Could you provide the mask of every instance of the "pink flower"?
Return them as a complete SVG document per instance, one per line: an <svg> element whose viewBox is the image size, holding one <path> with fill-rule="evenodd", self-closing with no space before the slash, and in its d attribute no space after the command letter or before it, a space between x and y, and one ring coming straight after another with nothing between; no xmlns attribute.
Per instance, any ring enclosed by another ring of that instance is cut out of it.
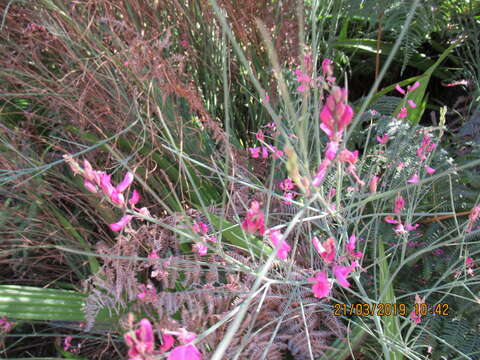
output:
<svg viewBox="0 0 480 360"><path fill-rule="evenodd" d="M392 224L398 224L399 222L391 217L392 216L386 216L384 219L385 222Z"/></svg>
<svg viewBox="0 0 480 360"><path fill-rule="evenodd" d="M398 235L407 234L408 232L405 228L403 224L402 223L398 223L394 228L395 233Z"/></svg>
<svg viewBox="0 0 480 360"><path fill-rule="evenodd" d="M405 95L406 93L404 89L399 86L401 85L397 84L395 86L395 90L397 90L400 94Z"/></svg>
<svg viewBox="0 0 480 360"><path fill-rule="evenodd" d="M145 318L140 321L139 329L135 331L134 336L130 334L125 334L124 339L129 348L128 354L131 360L134 359L142 359L146 358L146 356L154 354L154 336L152 326L148 319Z"/></svg>
<svg viewBox="0 0 480 360"><path fill-rule="evenodd" d="M398 115L397 116L399 119L404 118L406 118L408 116L408 112L406 107L402 107Z"/></svg>
<svg viewBox="0 0 480 360"><path fill-rule="evenodd" d="M328 192L327 197L329 200L333 198L336 195L337 191L335 188L333 188Z"/></svg>
<svg viewBox="0 0 480 360"><path fill-rule="evenodd" d="M339 160L342 162L345 162L350 164L353 165L357 162L358 158L358 150L352 152L346 149L343 149L339 156Z"/></svg>
<svg viewBox="0 0 480 360"><path fill-rule="evenodd" d="M152 302L157 300L158 298L156 290L151 284L145 285L140 283L139 288L139 293L137 294L137 298L142 301L145 302Z"/></svg>
<svg viewBox="0 0 480 360"><path fill-rule="evenodd" d="M179 339L181 343L186 344L193 342L195 340L197 336L195 333L187 331L185 328L181 328L179 333L178 335L178 339Z"/></svg>
<svg viewBox="0 0 480 360"><path fill-rule="evenodd" d="M5 317L0 318L0 333L5 333L9 332L12 327L13 327L14 323L8 321L7 317L3 316Z"/></svg>
<svg viewBox="0 0 480 360"><path fill-rule="evenodd" d="M467 227L465 231L470 233L473 227L473 226L477 220L480 215L480 205L476 206L471 210L468 218Z"/></svg>
<svg viewBox="0 0 480 360"><path fill-rule="evenodd" d="M352 272L353 272L355 268L358 263L354 261L351 266L345 266L335 265L333 268L333 272L336 278L338 283L342 286L347 288L350 287L350 283L347 280L348 275Z"/></svg>
<svg viewBox="0 0 480 360"><path fill-rule="evenodd" d="M417 315L415 310L413 310L409 315L410 319L416 323L417 324L421 322L421 315L419 314Z"/></svg>
<svg viewBox="0 0 480 360"><path fill-rule="evenodd" d="M271 146L273 153L272 152L272 157L275 159L277 159L284 155L283 151L282 151L278 149L274 146Z"/></svg>
<svg viewBox="0 0 480 360"><path fill-rule="evenodd" d="M308 281L313 282L312 289L313 292L315 297L320 298L328 297L329 296L331 287L326 273L324 272L320 272L314 277L312 277L308 278Z"/></svg>
<svg viewBox="0 0 480 360"><path fill-rule="evenodd" d="M416 106L417 106L413 100L408 100L407 102L410 107L412 108L416 108Z"/></svg>
<svg viewBox="0 0 480 360"><path fill-rule="evenodd" d="M322 61L322 72L324 76L331 76L333 73L333 65L332 67L333 61L330 59L327 58Z"/></svg>
<svg viewBox="0 0 480 360"><path fill-rule="evenodd" d="M159 259L159 257L156 251L155 250L151 250L151 251L148 256L149 259Z"/></svg>
<svg viewBox="0 0 480 360"><path fill-rule="evenodd" d="M287 199L282 202L286 204L291 204L292 202L293 197L294 199L295 194L290 192L285 192L283 196Z"/></svg>
<svg viewBox="0 0 480 360"><path fill-rule="evenodd" d="M420 180L420 179L416 173L412 175L407 181L409 183L413 183L415 184L419 182Z"/></svg>
<svg viewBox="0 0 480 360"><path fill-rule="evenodd" d="M471 257L467 257L465 260L465 264L468 268L468 266L472 266L473 264L473 259Z"/></svg>
<svg viewBox="0 0 480 360"><path fill-rule="evenodd" d="M369 185L370 189L370 192L375 193L376 193L377 189L378 182L379 178L378 176L373 176L371 180Z"/></svg>
<svg viewBox="0 0 480 360"><path fill-rule="evenodd" d="M268 148L264 146L261 147L262 153L262 158L266 159L267 157L268 159Z"/></svg>
<svg viewBox="0 0 480 360"><path fill-rule="evenodd" d="M128 187L132 184L134 178L134 174L131 172L127 172L122 181L122 182L117 185L116 190L117 192L121 193Z"/></svg>
<svg viewBox="0 0 480 360"><path fill-rule="evenodd" d="M114 190L109 197L112 202L120 206L122 206L125 204L124 195Z"/></svg>
<svg viewBox="0 0 480 360"><path fill-rule="evenodd" d="M202 242L201 242L194 244L192 247L192 251L199 254L200 255L206 255L208 251L208 247Z"/></svg>
<svg viewBox="0 0 480 360"><path fill-rule="evenodd" d="M162 337L162 344L160 348L161 353L162 352L166 352L173 346L174 342L174 337L170 335L166 334L163 334Z"/></svg>
<svg viewBox="0 0 480 360"><path fill-rule="evenodd" d="M306 90L306 89L305 85L301 84L301 85L297 87L297 91L301 93L305 92Z"/></svg>
<svg viewBox="0 0 480 360"><path fill-rule="evenodd" d="M290 245L283 239L283 236L279 230L269 229L268 231L268 235L275 248L277 249L277 256L281 259L285 259L288 257L288 253L291 249Z"/></svg>
<svg viewBox="0 0 480 360"><path fill-rule="evenodd" d="M287 191L291 190L296 186L291 178L285 178L279 185L279 186L283 191Z"/></svg>
<svg viewBox="0 0 480 360"><path fill-rule="evenodd" d="M386 145L389 140L389 136L388 134L384 134L382 137L378 136L376 138L377 142L383 145Z"/></svg>
<svg viewBox="0 0 480 360"><path fill-rule="evenodd" d="M201 360L202 358L201 354L194 344L188 344L187 345L179 346L175 347L170 353L168 357L168 360Z"/></svg>
<svg viewBox="0 0 480 360"><path fill-rule="evenodd" d="M71 346L71 342L73 339L73 337L72 336L68 336L66 337L65 337L64 341L64 345L63 347L64 351L68 351L69 350Z"/></svg>
<svg viewBox="0 0 480 360"><path fill-rule="evenodd" d="M425 165L425 169L428 174L431 175L435 173L436 171L436 169L429 167L431 166Z"/></svg>
<svg viewBox="0 0 480 360"><path fill-rule="evenodd" d="M200 222L195 221L192 228L195 232L204 234L208 233L208 225L200 221Z"/></svg>
<svg viewBox="0 0 480 360"><path fill-rule="evenodd" d="M96 186L91 182L88 180L84 180L84 186L89 192L96 193L98 190Z"/></svg>
<svg viewBox="0 0 480 360"><path fill-rule="evenodd" d="M346 247L347 253L351 256L355 258L359 258L363 257L363 253L361 252L355 252L356 242L356 236L353 234L352 234L349 239L346 245Z"/></svg>
<svg viewBox="0 0 480 360"><path fill-rule="evenodd" d="M112 231L116 232L120 231L124 227L131 221L132 217L131 215L126 215L122 217L117 223L111 224L109 226Z"/></svg>
<svg viewBox="0 0 480 360"><path fill-rule="evenodd" d="M111 183L111 175L105 173L101 173L100 176L100 185L104 194L110 197L115 190L115 189Z"/></svg>
<svg viewBox="0 0 480 360"><path fill-rule="evenodd" d="M420 86L420 82L416 81L411 87L409 85L408 90L410 92L411 92L418 88Z"/></svg>
<svg viewBox="0 0 480 360"><path fill-rule="evenodd" d="M330 160L333 160L335 157L338 150L338 142L331 141L327 143L326 154L326 158Z"/></svg>
<svg viewBox="0 0 480 360"><path fill-rule="evenodd" d="M130 198L128 202L129 202L130 205L136 205L140 200L140 196L139 192L135 189L134 189Z"/></svg>
<svg viewBox="0 0 480 360"><path fill-rule="evenodd" d="M400 195L397 195L397 196L394 203L394 213L398 214L399 213L403 210L405 206L405 202L404 198Z"/></svg>
<svg viewBox="0 0 480 360"><path fill-rule="evenodd" d="M180 42L181 46L185 48L189 46L189 44L188 40L184 40L186 39L183 40Z"/></svg>
<svg viewBox="0 0 480 360"><path fill-rule="evenodd" d="M259 147L255 147L253 148L249 148L249 150L251 154L252 158L258 158L260 153L260 149Z"/></svg>
<svg viewBox="0 0 480 360"><path fill-rule="evenodd" d="M347 91L338 87L334 87L321 111L320 115L321 123L320 127L327 135L331 141L338 141L346 127L351 121L353 117L353 110L349 105L345 104L347 97Z"/></svg>
<svg viewBox="0 0 480 360"><path fill-rule="evenodd" d="M429 134L424 134L421 145L417 150L417 154L420 158L422 161L426 160L426 154L435 148L436 146L435 144L431 143L431 138L427 135Z"/></svg>
<svg viewBox="0 0 480 360"><path fill-rule="evenodd" d="M260 235L263 235L265 231L264 224L264 220L265 221L263 212L260 209L260 204L256 201L252 201L250 208L247 212L246 219L242 223L242 228L246 231L250 233L255 233L258 231Z"/></svg>
<svg viewBox="0 0 480 360"><path fill-rule="evenodd" d="M432 251L432 254L436 256L439 256L444 254L444 250L442 249L436 249Z"/></svg>
<svg viewBox="0 0 480 360"><path fill-rule="evenodd" d="M84 159L83 163L83 167L84 173L83 171L83 176L86 180L93 181L94 181L94 178L93 169L91 165L88 160Z"/></svg>
<svg viewBox="0 0 480 360"><path fill-rule="evenodd" d="M321 256L323 260L327 263L334 261L336 253L336 247L334 238L331 237L321 244L317 237L313 237L312 242L314 246L317 251Z"/></svg>
<svg viewBox="0 0 480 360"><path fill-rule="evenodd" d="M266 93L265 98L261 99L261 103L263 104L267 102L269 102L270 98L268 94L267 95Z"/></svg>
<svg viewBox="0 0 480 360"><path fill-rule="evenodd" d="M329 166L331 162L332 161L326 158L325 158L320 165L317 173L314 179L313 180L312 185L315 187L319 187L322 182L325 176Z"/></svg>
<svg viewBox="0 0 480 360"><path fill-rule="evenodd" d="M419 224L411 225L412 224L407 224L406 223L405 228L407 231L411 231L416 230L419 226Z"/></svg>
<svg viewBox="0 0 480 360"><path fill-rule="evenodd" d="M256 134L256 136L257 140L262 141L266 140L265 139L264 134L262 130L258 130Z"/></svg>
<svg viewBox="0 0 480 360"><path fill-rule="evenodd" d="M149 208L143 207L138 210L139 213L146 217L151 217L151 215L148 209Z"/></svg>

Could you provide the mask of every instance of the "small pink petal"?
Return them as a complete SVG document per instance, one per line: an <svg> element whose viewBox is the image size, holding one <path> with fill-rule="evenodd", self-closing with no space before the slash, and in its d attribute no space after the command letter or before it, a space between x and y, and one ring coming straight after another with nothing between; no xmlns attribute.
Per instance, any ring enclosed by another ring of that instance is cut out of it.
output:
<svg viewBox="0 0 480 360"><path fill-rule="evenodd" d="M333 68L332 63L334 62L330 59L327 58L322 61L322 72L324 76L328 75L330 77L333 72Z"/></svg>
<svg viewBox="0 0 480 360"><path fill-rule="evenodd" d="M331 141L327 143L326 154L326 158L329 160L333 160L335 157L338 150L338 142Z"/></svg>
<svg viewBox="0 0 480 360"><path fill-rule="evenodd" d="M384 219L385 222L392 224L398 224L399 222L391 217L390 216L386 216Z"/></svg>
<svg viewBox="0 0 480 360"><path fill-rule="evenodd" d="M135 189L134 189L130 198L128 202L129 202L130 205L136 205L140 200L140 196L139 192Z"/></svg>
<svg viewBox="0 0 480 360"><path fill-rule="evenodd" d="M400 94L405 95L406 93L404 89L399 86L401 85L397 84L395 86L395 90L397 90Z"/></svg>
<svg viewBox="0 0 480 360"><path fill-rule="evenodd" d="M262 153L262 158L266 159L267 157L268 159L268 148L264 146L261 147Z"/></svg>
<svg viewBox="0 0 480 360"><path fill-rule="evenodd" d="M84 186L89 192L96 193L98 190L96 186L91 182L88 180L84 180Z"/></svg>
<svg viewBox="0 0 480 360"><path fill-rule="evenodd" d="M411 231L416 230L419 226L419 224L412 225L408 224L407 225L406 223L405 228L407 231Z"/></svg>
<svg viewBox="0 0 480 360"><path fill-rule="evenodd" d="M166 334L163 334L162 337L162 344L159 351L166 352L173 346L174 342L174 337L170 335Z"/></svg>
<svg viewBox="0 0 480 360"><path fill-rule="evenodd" d="M375 193L376 193L377 189L378 182L379 178L378 176L373 176L371 180L369 185L370 191L370 192Z"/></svg>
<svg viewBox="0 0 480 360"><path fill-rule="evenodd" d="M134 179L134 174L131 172L127 172L123 179L121 183L117 185L116 190L117 192L122 193L126 188L130 186Z"/></svg>
<svg viewBox="0 0 480 360"><path fill-rule="evenodd" d="M111 230L117 232L119 231L129 223L133 217L130 215L126 215L122 217L117 223L111 224L109 226Z"/></svg>
<svg viewBox="0 0 480 360"><path fill-rule="evenodd" d="M377 142L378 142L383 145L387 145L386 144L389 140L389 135L385 134L382 137L378 136L376 138Z"/></svg>
<svg viewBox="0 0 480 360"><path fill-rule="evenodd" d="M192 246L192 248L193 252L197 253L200 255L206 255L208 251L208 247L203 243L197 243Z"/></svg>
<svg viewBox="0 0 480 360"><path fill-rule="evenodd" d="M417 174L413 174L411 178L406 181L410 183L415 183L415 184L419 182L420 180L420 179Z"/></svg>
<svg viewBox="0 0 480 360"><path fill-rule="evenodd" d="M418 88L420 86L420 82L416 81L412 86L408 88L409 92L411 92Z"/></svg>
<svg viewBox="0 0 480 360"><path fill-rule="evenodd" d="M251 154L252 158L258 158L260 153L260 149L259 147L255 147L253 148L249 148L249 150Z"/></svg>
<svg viewBox="0 0 480 360"><path fill-rule="evenodd" d="M412 108L416 108L417 105L416 105L414 101L410 100L407 101L407 102L410 107Z"/></svg>
<svg viewBox="0 0 480 360"><path fill-rule="evenodd" d="M404 118L406 118L408 116L408 112L406 107L402 107L398 115L397 116L399 119Z"/></svg>
<svg viewBox="0 0 480 360"><path fill-rule="evenodd" d="M327 158L325 158L320 165L317 173L314 179L313 180L312 185L315 187L319 187L322 182L325 176L329 166L331 162L332 161Z"/></svg>
<svg viewBox="0 0 480 360"><path fill-rule="evenodd" d="M336 278L338 283L342 286L347 288L350 287L350 283L347 280L348 275L354 270L349 266L345 266L335 265L333 268L333 272Z"/></svg>
<svg viewBox="0 0 480 360"><path fill-rule="evenodd" d="M188 345L178 346L171 351L168 357L168 360L202 360L202 358L201 354L194 344L186 344Z"/></svg>
<svg viewBox="0 0 480 360"><path fill-rule="evenodd" d="M432 168L431 167L426 165L425 168L426 172L430 175L434 174L436 171L436 169Z"/></svg>
<svg viewBox="0 0 480 360"><path fill-rule="evenodd" d="M110 196L110 200L114 203L120 206L122 206L125 204L124 195L114 190Z"/></svg>
<svg viewBox="0 0 480 360"><path fill-rule="evenodd" d="M264 134L262 130L258 130L256 134L256 136L257 140L262 141L266 140L265 139Z"/></svg>

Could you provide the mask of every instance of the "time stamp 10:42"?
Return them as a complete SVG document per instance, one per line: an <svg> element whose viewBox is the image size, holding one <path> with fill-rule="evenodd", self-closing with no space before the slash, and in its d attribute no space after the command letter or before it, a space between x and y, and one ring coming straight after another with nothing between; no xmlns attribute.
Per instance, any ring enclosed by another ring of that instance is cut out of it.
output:
<svg viewBox="0 0 480 360"><path fill-rule="evenodd" d="M376 304L374 303L370 304L364 303L356 303L354 304L334 304L333 309L333 315L338 316L393 316L397 315L402 316L408 316L413 310L416 316L425 316L428 314L442 316L449 316L449 304L445 303L432 304L418 303L413 304L413 306L401 303L380 303Z"/></svg>

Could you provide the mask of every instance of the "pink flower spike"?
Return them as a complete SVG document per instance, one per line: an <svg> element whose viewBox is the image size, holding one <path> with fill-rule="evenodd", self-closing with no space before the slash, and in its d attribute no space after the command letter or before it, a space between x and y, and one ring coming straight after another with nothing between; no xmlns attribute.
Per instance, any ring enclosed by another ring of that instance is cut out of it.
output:
<svg viewBox="0 0 480 360"><path fill-rule="evenodd" d="M407 182L416 184L417 183L421 180L420 179L416 173L412 175L410 179L407 180Z"/></svg>
<svg viewBox="0 0 480 360"><path fill-rule="evenodd" d="M389 140L389 136L388 134L384 134L382 137L378 136L376 138L377 142L383 145L386 145Z"/></svg>
<svg viewBox="0 0 480 360"><path fill-rule="evenodd" d="M111 224L109 226L112 231L117 232L124 228L131 220L133 217L130 215L126 215L122 217L117 223Z"/></svg>
<svg viewBox="0 0 480 360"><path fill-rule="evenodd" d="M416 108L416 106L417 106L413 100L408 100L407 102L410 107L412 108Z"/></svg>
<svg viewBox="0 0 480 360"><path fill-rule="evenodd" d="M406 118L408 116L408 112L406 107L402 107L398 115L397 116L399 119L404 118Z"/></svg>
<svg viewBox="0 0 480 360"><path fill-rule="evenodd" d="M350 287L350 283L347 280L348 275L355 270L351 267L353 266L345 266L335 265L333 268L333 272L336 278L338 283L342 286L347 288Z"/></svg>
<svg viewBox="0 0 480 360"><path fill-rule="evenodd" d="M197 243L192 246L192 251L200 255L206 255L208 251L208 247L202 242L198 243Z"/></svg>
<svg viewBox="0 0 480 360"><path fill-rule="evenodd" d="M417 81L410 87L408 87L408 91L411 92L418 88L420 86L420 82L418 81Z"/></svg>
<svg viewBox="0 0 480 360"><path fill-rule="evenodd" d="M140 196L139 192L135 189L134 189L130 198L128 202L131 205L136 205L140 200Z"/></svg>
<svg viewBox="0 0 480 360"><path fill-rule="evenodd" d="M401 85L397 84L395 86L395 90L399 92L400 94L405 95L406 93L404 89L399 86Z"/></svg>
<svg viewBox="0 0 480 360"><path fill-rule="evenodd" d="M252 158L258 158L260 153L260 149L259 147L255 147L253 148L249 148L249 150L251 154Z"/></svg>
<svg viewBox="0 0 480 360"><path fill-rule="evenodd" d="M431 166L426 165L425 168L426 172L430 175L434 174L436 171L436 169L429 167Z"/></svg>
<svg viewBox="0 0 480 360"><path fill-rule="evenodd" d="M127 172L124 177L124 178L121 183L117 185L116 190L117 192L121 193L127 188L131 185L134 179L134 174L131 172Z"/></svg>
<svg viewBox="0 0 480 360"><path fill-rule="evenodd" d="M315 277L312 277L308 278L308 281L313 282L312 291L313 292L315 297L317 298L321 298L328 297L330 293L331 286L326 273L324 272L318 272Z"/></svg>
<svg viewBox="0 0 480 360"><path fill-rule="evenodd" d="M88 191L92 193L96 193L98 190L96 186L90 181L88 180L84 180L84 186Z"/></svg>
<svg viewBox="0 0 480 360"><path fill-rule="evenodd" d="M162 344L160 348L161 353L162 352L166 352L170 350L174 343L174 337L170 335L166 334L162 334Z"/></svg>
<svg viewBox="0 0 480 360"><path fill-rule="evenodd" d="M403 210L405 206L405 202L404 198L400 195L397 195L397 196L394 203L394 213L398 214L399 213Z"/></svg>
<svg viewBox="0 0 480 360"><path fill-rule="evenodd" d="M175 347L170 353L168 357L168 360L202 360L201 354L194 344L188 344L187 345L179 346Z"/></svg>

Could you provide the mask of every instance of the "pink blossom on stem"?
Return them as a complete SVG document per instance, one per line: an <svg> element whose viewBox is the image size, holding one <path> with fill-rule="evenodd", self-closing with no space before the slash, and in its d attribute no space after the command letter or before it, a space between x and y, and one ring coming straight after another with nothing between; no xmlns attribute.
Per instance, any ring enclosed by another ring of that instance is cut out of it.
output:
<svg viewBox="0 0 480 360"><path fill-rule="evenodd" d="M194 223L192 227L193 231L194 231L198 233L206 234L208 231L208 225L200 221L201 222L194 221Z"/></svg>
<svg viewBox="0 0 480 360"><path fill-rule="evenodd" d="M345 162L350 164L353 165L357 162L358 158L358 150L352 152L346 149L343 149L339 156L339 160L342 162Z"/></svg>
<svg viewBox="0 0 480 360"><path fill-rule="evenodd" d="M151 302L156 301L158 297L157 294L156 289L150 284L147 285L141 284L139 286L139 293L137 294L137 298L142 301L145 302Z"/></svg>
<svg viewBox="0 0 480 360"><path fill-rule="evenodd" d="M477 206L476 206L471 210L468 218L467 227L465 231L467 232L471 232L473 227L473 226L479 217L480 215L480 205L479 205Z"/></svg>
<svg viewBox="0 0 480 360"><path fill-rule="evenodd" d="M321 298L328 297L330 293L331 287L326 272L318 272L315 277L310 277L309 276L308 281L315 283L312 286L312 293L313 291L315 297L317 298Z"/></svg>
<svg viewBox="0 0 480 360"><path fill-rule="evenodd" d="M287 191L291 190L296 186L291 178L285 178L279 185L279 186L283 191Z"/></svg>
<svg viewBox="0 0 480 360"><path fill-rule="evenodd" d="M327 197L329 200L333 198L336 195L337 191L335 188L333 188L328 192Z"/></svg>
<svg viewBox="0 0 480 360"><path fill-rule="evenodd" d="M420 82L418 81L417 81L410 87L409 85L408 90L410 92L411 92L418 88L420 86Z"/></svg>
<svg viewBox="0 0 480 360"><path fill-rule="evenodd" d="M268 159L268 148L264 146L261 147L262 154L262 158L266 159L267 157Z"/></svg>
<svg viewBox="0 0 480 360"><path fill-rule="evenodd" d="M361 252L357 252L355 251L356 243L356 236L353 234L352 234L349 239L346 245L346 249L348 254L353 257L355 258L359 258L363 257L363 253Z"/></svg>
<svg viewBox="0 0 480 360"><path fill-rule="evenodd" d="M117 223L111 224L109 226L112 231L117 232L124 228L131 220L133 217L130 215L124 215Z"/></svg>
<svg viewBox="0 0 480 360"><path fill-rule="evenodd" d="M71 342L73 339L73 337L71 336L67 336L66 338L65 336L63 350L66 351L68 351L71 347Z"/></svg>
<svg viewBox="0 0 480 360"><path fill-rule="evenodd" d="M263 104L267 102L269 102L270 98L268 94L266 94L264 98L261 99L261 103Z"/></svg>
<svg viewBox="0 0 480 360"><path fill-rule="evenodd" d="M325 242L321 243L320 242L317 237L313 237L312 242L315 248L322 258L327 264L333 262L335 258L336 254L336 250L335 239L331 237L326 240Z"/></svg>
<svg viewBox="0 0 480 360"><path fill-rule="evenodd" d="M242 223L242 228L246 231L250 233L255 233L258 231L260 235L263 235L265 231L265 221L263 212L260 209L260 203L256 201L252 201L250 208L247 212L246 219Z"/></svg>
<svg viewBox="0 0 480 360"><path fill-rule="evenodd" d="M181 41L180 44L182 47L186 48L190 45L189 44L188 40L185 40L185 39Z"/></svg>
<svg viewBox="0 0 480 360"><path fill-rule="evenodd" d="M103 173L99 176L101 176L100 181L100 185L104 194L110 197L115 190L115 189L111 183L111 175L104 173Z"/></svg>
<svg viewBox="0 0 480 360"><path fill-rule="evenodd" d="M415 183L413 184L419 183L420 179L418 175L416 173L412 175L407 181L409 183Z"/></svg>
<svg viewBox="0 0 480 360"><path fill-rule="evenodd" d="M127 188L131 185L134 179L134 174L131 172L127 172L124 177L124 178L121 183L118 184L116 188L116 191L120 193L121 193Z"/></svg>
<svg viewBox="0 0 480 360"><path fill-rule="evenodd" d="M465 264L468 268L468 266L472 266L473 264L473 258L469 257L468 256L465 260Z"/></svg>
<svg viewBox="0 0 480 360"><path fill-rule="evenodd" d="M258 158L260 153L260 149L259 147L255 147L253 148L249 148L248 150L250 151L252 158Z"/></svg>
<svg viewBox="0 0 480 360"><path fill-rule="evenodd" d="M291 249L290 245L283 239L283 236L279 230L271 229L268 230L268 235L275 248L277 249L277 256L281 259L285 259L288 257L288 253Z"/></svg>
<svg viewBox="0 0 480 360"><path fill-rule="evenodd" d="M386 216L384 219L385 222L392 224L398 224L399 222L399 221L394 219L390 216Z"/></svg>
<svg viewBox="0 0 480 360"><path fill-rule="evenodd" d="M112 202L120 206L124 206L125 204L124 195L114 190L109 197Z"/></svg>
<svg viewBox="0 0 480 360"><path fill-rule="evenodd" d="M174 337L170 335L166 334L162 334L162 344L160 348L160 351L163 352L167 352L173 346L174 342Z"/></svg>
<svg viewBox="0 0 480 360"><path fill-rule="evenodd" d="M425 169L428 174L431 175L435 173L436 171L436 169L429 167L431 166L425 165Z"/></svg>
<svg viewBox="0 0 480 360"><path fill-rule="evenodd" d="M419 313L418 316L415 310L412 310L410 314L409 313L409 318L417 324L421 322L421 316Z"/></svg>
<svg viewBox="0 0 480 360"><path fill-rule="evenodd" d="M287 199L282 202L286 204L287 204L287 205L292 203L292 199L294 198L295 194L290 192L286 192L282 195Z"/></svg>
<svg viewBox="0 0 480 360"><path fill-rule="evenodd" d="M83 167L84 173L83 171L83 176L86 180L93 181L94 181L94 178L93 169L91 165L88 160L84 159L83 163Z"/></svg>
<svg viewBox="0 0 480 360"><path fill-rule="evenodd" d="M316 187L320 186L325 176L329 166L331 162L332 161L327 158L325 158L320 165L316 175L313 180L312 185Z"/></svg>
<svg viewBox="0 0 480 360"><path fill-rule="evenodd" d="M324 76L331 76L333 73L333 65L332 67L333 61L330 59L327 58L322 61L322 72Z"/></svg>
<svg viewBox="0 0 480 360"><path fill-rule="evenodd" d="M338 141L346 127L351 121L353 117L353 110L349 105L345 104L347 97L347 91L338 87L334 87L320 113L321 124L320 127L327 135L331 141Z"/></svg>
<svg viewBox="0 0 480 360"><path fill-rule="evenodd" d="M357 262L353 262L351 266L345 266L335 265L333 268L333 272L336 278L338 283L343 287L347 287L346 288L350 287L350 283L347 280L348 275L352 272L353 272L355 268L358 263Z"/></svg>
<svg viewBox="0 0 480 360"><path fill-rule="evenodd" d="M202 242L198 242L200 243L193 244L192 247L192 251L200 255L206 255L208 251L208 247Z"/></svg>
<svg viewBox="0 0 480 360"><path fill-rule="evenodd" d="M257 140L262 141L266 140L265 139L265 137L263 132L261 129L257 131L256 136Z"/></svg>
<svg viewBox="0 0 480 360"><path fill-rule="evenodd" d="M389 136L388 134L384 134L382 137L378 136L376 136L376 138L377 142L383 145L386 145L389 140Z"/></svg>
<svg viewBox="0 0 480 360"><path fill-rule="evenodd" d="M406 107L402 107L400 110L399 114L397 116L399 119L404 118L406 118L408 116L408 112Z"/></svg>
<svg viewBox="0 0 480 360"><path fill-rule="evenodd" d="M419 226L419 224L412 225L410 224L405 224L405 228L407 231L411 231L416 230Z"/></svg>
<svg viewBox="0 0 480 360"><path fill-rule="evenodd" d="M134 335L129 334L125 334L124 339L126 343L129 347L128 355L130 356L130 360L137 359L145 359L149 355L154 355L154 336L152 326L149 320L144 318L140 322L139 329L135 331Z"/></svg>
<svg viewBox="0 0 480 360"><path fill-rule="evenodd" d="M327 143L326 152L326 158L330 160L333 160L335 157L338 150L338 142L331 141Z"/></svg>
<svg viewBox="0 0 480 360"><path fill-rule="evenodd" d="M147 217L151 217L151 215L148 209L149 208L143 207L139 209L138 208L138 212L144 216Z"/></svg>
<svg viewBox="0 0 480 360"><path fill-rule="evenodd" d="M401 85L397 84L395 86L395 90L399 92L400 94L405 95L406 93L404 89L399 86Z"/></svg>

